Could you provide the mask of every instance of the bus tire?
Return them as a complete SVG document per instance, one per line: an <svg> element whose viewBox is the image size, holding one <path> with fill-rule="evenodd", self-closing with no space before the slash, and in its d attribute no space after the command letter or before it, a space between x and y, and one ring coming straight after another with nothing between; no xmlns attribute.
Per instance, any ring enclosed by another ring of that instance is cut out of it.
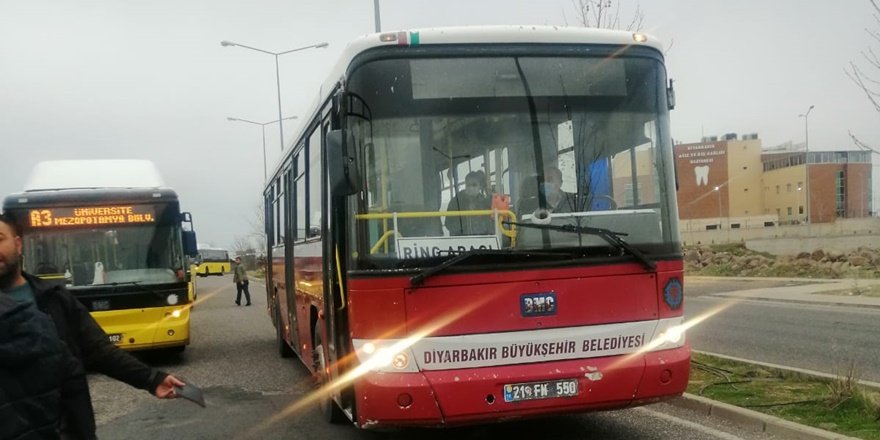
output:
<svg viewBox="0 0 880 440"><path fill-rule="evenodd" d="M316 365L319 391L319 405L323 418L328 422L332 424L338 424L348 421L347 417L333 399L331 395L322 393L320 388L329 382L327 371L327 365L323 342L323 338L319 324L316 324L314 331L315 336L314 353L314 357L316 360Z"/></svg>
<svg viewBox="0 0 880 440"><path fill-rule="evenodd" d="M281 320L278 306L275 307L276 337L276 341L278 353L281 358L288 358L293 357L294 353L292 349L283 338L282 331L281 329L283 324Z"/></svg>

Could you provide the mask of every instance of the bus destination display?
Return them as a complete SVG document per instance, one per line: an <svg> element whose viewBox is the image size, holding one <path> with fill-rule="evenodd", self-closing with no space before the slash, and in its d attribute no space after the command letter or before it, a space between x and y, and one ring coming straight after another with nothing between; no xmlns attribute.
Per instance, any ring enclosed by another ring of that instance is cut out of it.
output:
<svg viewBox="0 0 880 440"><path fill-rule="evenodd" d="M156 223L156 211L154 205L118 205L112 206L68 207L62 208L38 209L30 210L29 217L29 225L34 228L47 227L68 227L98 225L143 224Z"/></svg>

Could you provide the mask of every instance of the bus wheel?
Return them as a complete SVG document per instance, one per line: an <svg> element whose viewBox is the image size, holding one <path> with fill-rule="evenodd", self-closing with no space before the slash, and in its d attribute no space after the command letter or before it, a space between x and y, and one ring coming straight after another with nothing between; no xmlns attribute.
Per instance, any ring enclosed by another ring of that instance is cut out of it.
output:
<svg viewBox="0 0 880 440"><path fill-rule="evenodd" d="M323 394L319 396L319 404L321 412L325 420L330 423L335 424L341 423L347 420L347 418L329 393L324 394L322 387L329 382L328 368L320 328L316 323L315 332L314 356L316 362L319 392Z"/></svg>
<svg viewBox="0 0 880 440"><path fill-rule="evenodd" d="M279 311L278 307L276 305L275 311L276 333L276 342L279 356L283 358L289 358L293 356L294 352L284 339L282 335L282 322L280 318Z"/></svg>

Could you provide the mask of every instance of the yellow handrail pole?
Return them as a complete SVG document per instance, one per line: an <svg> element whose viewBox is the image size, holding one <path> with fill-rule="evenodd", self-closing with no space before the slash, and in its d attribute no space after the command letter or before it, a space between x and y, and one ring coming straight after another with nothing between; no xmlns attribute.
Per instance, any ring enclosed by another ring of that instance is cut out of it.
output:
<svg viewBox="0 0 880 440"><path fill-rule="evenodd" d="M341 311L345 308L346 304L345 294L345 290L342 277L338 246L334 247L335 255L336 268L339 286L340 291L341 305L336 309Z"/></svg>
<svg viewBox="0 0 880 440"><path fill-rule="evenodd" d="M382 235L374 246L370 249L370 254L375 254L380 246L384 244L386 248L386 254L387 252L387 243L390 236L394 235L394 231L391 230L386 232Z"/></svg>

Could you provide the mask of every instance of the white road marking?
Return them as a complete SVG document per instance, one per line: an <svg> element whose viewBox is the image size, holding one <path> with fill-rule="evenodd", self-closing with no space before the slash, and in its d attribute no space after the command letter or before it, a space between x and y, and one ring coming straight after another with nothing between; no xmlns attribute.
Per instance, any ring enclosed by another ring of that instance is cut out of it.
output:
<svg viewBox="0 0 880 440"><path fill-rule="evenodd" d="M746 440L742 438L729 433L712 428L693 422L643 407L634 408L633 410L646 413L650 416L664 420L668 422L674 423L684 427L714 436L722 440Z"/></svg>

